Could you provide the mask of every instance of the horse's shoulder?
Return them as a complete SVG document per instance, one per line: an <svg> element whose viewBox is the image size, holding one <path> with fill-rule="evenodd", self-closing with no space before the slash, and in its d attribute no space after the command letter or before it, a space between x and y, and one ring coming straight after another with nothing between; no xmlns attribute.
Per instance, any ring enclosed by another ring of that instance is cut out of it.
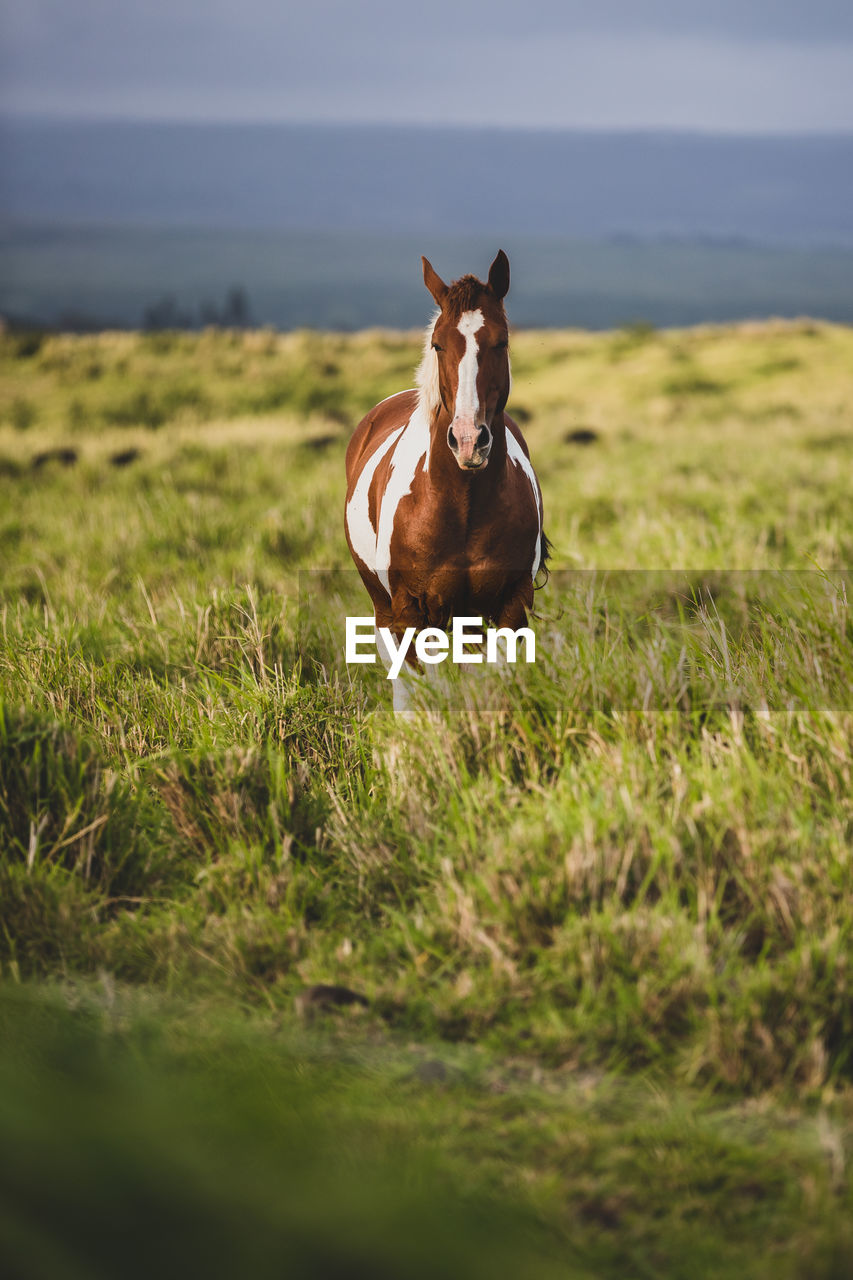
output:
<svg viewBox="0 0 853 1280"><path fill-rule="evenodd" d="M374 450L382 444L390 434L408 421L417 405L417 390L411 389L394 394L373 407L364 417L355 429L347 450L346 461L347 476L351 479L354 473Z"/></svg>

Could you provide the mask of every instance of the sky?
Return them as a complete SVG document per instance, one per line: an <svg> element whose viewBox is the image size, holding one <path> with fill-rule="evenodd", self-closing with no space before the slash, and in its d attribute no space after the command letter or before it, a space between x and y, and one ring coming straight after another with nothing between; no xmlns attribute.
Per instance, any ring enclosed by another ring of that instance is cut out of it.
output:
<svg viewBox="0 0 853 1280"><path fill-rule="evenodd" d="M853 132L853 0L466 0L429 0L416 6L403 0L81 0L0 0L0 112L85 118L208 121L348 121L607 129L671 129L734 133Z"/></svg>

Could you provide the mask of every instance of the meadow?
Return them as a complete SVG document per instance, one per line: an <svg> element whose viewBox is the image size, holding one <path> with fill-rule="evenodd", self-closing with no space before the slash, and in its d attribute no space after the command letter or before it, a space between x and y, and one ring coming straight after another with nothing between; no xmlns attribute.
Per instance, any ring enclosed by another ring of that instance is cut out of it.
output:
<svg viewBox="0 0 853 1280"><path fill-rule="evenodd" d="M418 1276L422 1275L847 1277L853 1264L853 898L853 650L849 602L853 539L853 330L804 319L661 331L642 326L606 333L521 330L512 336L514 410L541 476L554 573L537 597L537 663L427 699L413 724L394 721L382 671L343 663L343 615L369 611L342 536L343 454L353 426L372 403L412 382L421 336L407 331L0 334L0 1246L10 1275L78 1277L135 1273Z"/></svg>

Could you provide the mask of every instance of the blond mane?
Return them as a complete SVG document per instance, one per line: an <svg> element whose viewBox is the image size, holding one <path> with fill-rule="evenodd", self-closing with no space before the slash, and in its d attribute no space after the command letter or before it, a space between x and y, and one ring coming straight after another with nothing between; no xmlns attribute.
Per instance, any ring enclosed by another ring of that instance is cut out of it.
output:
<svg viewBox="0 0 853 1280"><path fill-rule="evenodd" d="M425 330L422 357L415 376L415 381L418 392L418 408L429 423L440 406L440 398L437 356L431 345L436 322L441 314L440 309L436 309Z"/></svg>

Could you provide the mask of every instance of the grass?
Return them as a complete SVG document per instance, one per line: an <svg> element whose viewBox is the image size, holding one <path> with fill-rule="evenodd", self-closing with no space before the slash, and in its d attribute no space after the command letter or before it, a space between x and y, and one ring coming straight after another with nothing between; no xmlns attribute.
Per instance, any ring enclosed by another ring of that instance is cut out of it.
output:
<svg viewBox="0 0 853 1280"><path fill-rule="evenodd" d="M4 1152L0 1237L13 1275L111 1275L120 1250L123 1274L150 1274L168 1240L167 1275L183 1270L225 1275L245 1266L262 1275L488 1276L713 1275L843 1275L850 1234L839 1210L842 1128L830 1109L806 1119L751 1103L718 1107L594 1073L538 1070L522 1060L496 1062L476 1048L430 1051L344 1026L324 1035L203 1007L156 1003L120 992L107 979L90 987L6 992L0 1010L5 1043L0 1104ZM144 1206L146 1231L139 1232L139 1207Z"/></svg>
<svg viewBox="0 0 853 1280"><path fill-rule="evenodd" d="M5 1201L1 1239L19 1274L110 1274L116 1240L86 1226L104 1193L127 1232L144 1202L164 1234L183 1218L185 1247L202 1241L205 1270L276 1269L283 1248L293 1251L295 1274L406 1274L657 1275L844 1276L851 1266L853 1029L850 864L853 829L849 482L853 333L809 321L659 333L641 326L615 334L521 332L513 339L514 393L542 482L557 571L539 598L536 664L504 680L470 680L412 726L392 722L388 686L374 669L343 666L343 614L366 611L342 538L342 458L351 425L372 402L410 383L418 334L3 335L0 350L0 940ZM321 984L337 984L368 1001L339 1007Z"/></svg>

